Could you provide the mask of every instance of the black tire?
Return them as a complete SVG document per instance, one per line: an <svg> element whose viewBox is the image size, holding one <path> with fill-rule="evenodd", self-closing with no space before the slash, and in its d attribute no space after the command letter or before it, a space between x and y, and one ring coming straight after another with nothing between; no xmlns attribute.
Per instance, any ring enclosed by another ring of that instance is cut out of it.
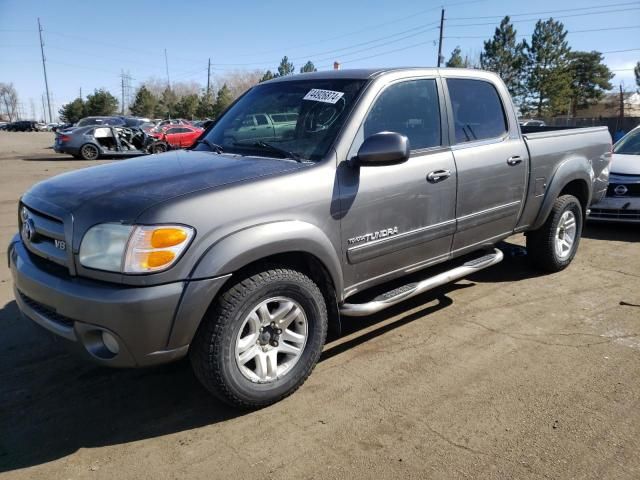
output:
<svg viewBox="0 0 640 480"><path fill-rule="evenodd" d="M151 153L155 154L162 153L168 151L168 146L166 143L162 142L158 142L151 145L150 150L151 148Z"/></svg>
<svg viewBox="0 0 640 480"><path fill-rule="evenodd" d="M90 143L87 143L81 147L80 152L80 157L85 160L97 160L100 153L98 147Z"/></svg>
<svg viewBox="0 0 640 480"><path fill-rule="evenodd" d="M260 408L274 403L292 394L303 384L317 363L326 339L328 320L324 298L318 286L306 275L296 270L275 267L264 271L250 271L243 275L221 293L211 306L200 326L191 345L189 355L196 377L216 397L226 403L238 408ZM296 363L280 377L265 383L257 383L244 376L236 360L236 341L247 317L261 302L274 297L285 297L294 301L300 306L307 320L307 340Z"/></svg>
<svg viewBox="0 0 640 480"><path fill-rule="evenodd" d="M528 233L526 239L527 255L531 264L535 267L547 272L558 272L566 268L574 258L579 245L583 226L583 209L578 199L572 195L563 195L556 199L549 215L543 226L536 230ZM571 246L561 256L556 247L556 241L565 235L563 228L558 228L565 212L571 212L575 220L575 236Z"/></svg>

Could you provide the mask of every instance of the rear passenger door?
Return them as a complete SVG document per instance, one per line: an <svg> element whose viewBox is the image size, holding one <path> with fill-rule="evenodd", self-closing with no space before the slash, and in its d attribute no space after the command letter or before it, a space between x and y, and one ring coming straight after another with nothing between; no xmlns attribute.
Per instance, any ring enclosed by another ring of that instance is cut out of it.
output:
<svg viewBox="0 0 640 480"><path fill-rule="evenodd" d="M452 250L459 253L476 245L501 237L513 231L523 205L528 165L528 154L512 115L507 114L511 106L510 102L505 105L494 84L485 79L459 78L445 78L449 101L450 133L452 140L452 149L458 172L458 191L456 203L456 214L457 226Z"/></svg>
<svg viewBox="0 0 640 480"><path fill-rule="evenodd" d="M378 94L357 133L346 159L338 169L342 212L341 229L344 254L343 270L346 284L357 290L418 268L449 255L455 225L456 172L452 154L447 144L447 136L440 125L446 125L444 113L439 100L439 82L433 77L397 81L384 87ZM368 167L354 167L347 161L356 155L364 139L383 130L395 132L408 136L411 148L411 155L407 162L395 165ZM429 176L431 172L442 172L439 177Z"/></svg>

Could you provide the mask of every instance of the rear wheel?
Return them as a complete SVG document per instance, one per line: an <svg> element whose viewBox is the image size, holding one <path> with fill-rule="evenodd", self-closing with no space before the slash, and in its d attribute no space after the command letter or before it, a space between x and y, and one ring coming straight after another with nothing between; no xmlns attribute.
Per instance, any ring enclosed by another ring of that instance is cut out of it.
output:
<svg viewBox="0 0 640 480"><path fill-rule="evenodd" d="M94 160L98 159L99 155L99 148L92 144L86 144L81 147L80 151L80 155L82 159L87 160Z"/></svg>
<svg viewBox="0 0 640 480"><path fill-rule="evenodd" d="M577 198L571 195L564 195L556 199L547 220L543 226L537 230L527 233L527 244L528 256L533 265L548 272L557 272L567 267L575 256L580 241L583 224L583 209Z"/></svg>
<svg viewBox="0 0 640 480"><path fill-rule="evenodd" d="M327 326L327 313L323 295L315 283L302 272L284 268L274 268L245 275L219 296L204 319L190 347L190 358L195 374L205 387L218 398L234 406L246 408L258 408L274 403L291 394L302 385L313 369L319 358L326 338Z"/></svg>

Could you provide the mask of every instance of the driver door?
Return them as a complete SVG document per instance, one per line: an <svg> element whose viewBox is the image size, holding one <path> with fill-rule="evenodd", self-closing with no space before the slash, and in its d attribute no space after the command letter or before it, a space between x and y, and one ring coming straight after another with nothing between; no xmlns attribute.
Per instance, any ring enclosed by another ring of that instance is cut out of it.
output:
<svg viewBox="0 0 640 480"><path fill-rule="evenodd" d="M396 132L408 136L411 146L411 155L407 162L391 166L353 167L346 159L338 168L341 204L341 228L345 284L351 293L449 257L455 227L456 171L454 160L446 139L444 109L441 105L442 91L435 78L421 78L395 82L387 86L379 93L359 130L348 157L354 157L365 138L382 131ZM435 181L432 172L447 172Z"/></svg>

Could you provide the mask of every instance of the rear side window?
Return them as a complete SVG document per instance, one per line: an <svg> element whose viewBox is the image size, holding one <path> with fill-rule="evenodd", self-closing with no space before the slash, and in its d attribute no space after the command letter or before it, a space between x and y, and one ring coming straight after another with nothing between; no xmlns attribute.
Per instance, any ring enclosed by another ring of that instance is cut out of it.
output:
<svg viewBox="0 0 640 480"><path fill-rule="evenodd" d="M440 113L437 89L435 80L430 79L406 81L394 84L385 89L375 102L364 123L364 138L383 131L397 132L409 138L411 150L417 150L441 145L441 136Z"/></svg>
<svg viewBox="0 0 640 480"><path fill-rule="evenodd" d="M507 123L503 106L495 87L490 83L482 80L462 79L446 79L452 106L455 128L455 137L456 143L460 143L500 137L507 132Z"/></svg>
<svg viewBox="0 0 640 480"><path fill-rule="evenodd" d="M268 125L268 121L265 115L256 115L256 118L255 116L258 125Z"/></svg>

